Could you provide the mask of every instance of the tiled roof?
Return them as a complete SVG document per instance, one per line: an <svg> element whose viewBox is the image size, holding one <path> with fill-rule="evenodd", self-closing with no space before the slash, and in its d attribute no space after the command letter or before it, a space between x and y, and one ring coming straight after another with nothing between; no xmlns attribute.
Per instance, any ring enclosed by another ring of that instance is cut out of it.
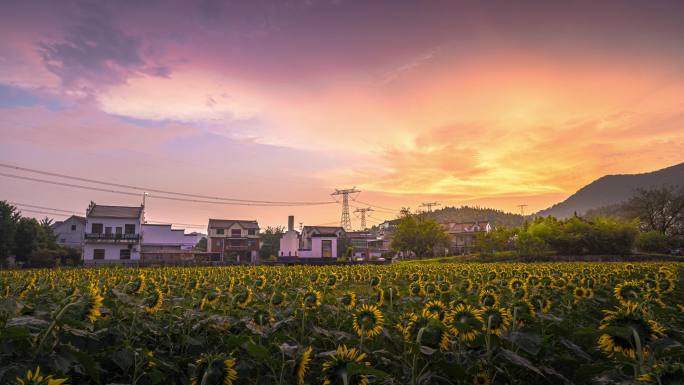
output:
<svg viewBox="0 0 684 385"><path fill-rule="evenodd" d="M236 223L245 229L254 229L258 230L259 228L258 222L255 220L240 220L218 219L209 219L208 228L227 228L231 226Z"/></svg>
<svg viewBox="0 0 684 385"><path fill-rule="evenodd" d="M343 231L345 230L341 227L331 226L304 226L303 231L303 233L309 233L316 232L319 234L327 234L334 235L339 231L345 232Z"/></svg>
<svg viewBox="0 0 684 385"><path fill-rule="evenodd" d="M143 210L142 206L133 207L121 206L112 206L94 205L88 213L88 217L107 218L139 218L142 214Z"/></svg>
<svg viewBox="0 0 684 385"><path fill-rule="evenodd" d="M452 222L443 224L446 228L448 232L456 232L454 233L468 232L485 231L486 227L489 222L484 221L482 222L470 222L456 223Z"/></svg>

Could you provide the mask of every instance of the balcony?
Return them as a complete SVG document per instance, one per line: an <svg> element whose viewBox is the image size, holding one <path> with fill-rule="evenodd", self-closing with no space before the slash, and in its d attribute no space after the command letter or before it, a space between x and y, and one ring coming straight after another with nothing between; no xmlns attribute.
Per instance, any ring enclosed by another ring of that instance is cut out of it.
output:
<svg viewBox="0 0 684 385"><path fill-rule="evenodd" d="M100 233L85 233L85 241L100 242L110 242L117 243L115 242L130 243L137 243L140 239L140 234L132 234Z"/></svg>

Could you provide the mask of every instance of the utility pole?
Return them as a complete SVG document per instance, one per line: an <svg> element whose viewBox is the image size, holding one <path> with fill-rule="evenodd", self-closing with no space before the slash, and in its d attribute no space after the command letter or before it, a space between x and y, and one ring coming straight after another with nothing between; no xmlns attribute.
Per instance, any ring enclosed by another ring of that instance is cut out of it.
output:
<svg viewBox="0 0 684 385"><path fill-rule="evenodd" d="M524 208L528 206L527 204L520 204L522 205L518 205L516 206L520 208L520 215L524 217Z"/></svg>
<svg viewBox="0 0 684 385"><path fill-rule="evenodd" d="M367 228L366 225L366 212L370 212L374 211L373 209L369 207L370 208L358 208L353 212L362 214L361 215L361 230L365 230Z"/></svg>
<svg viewBox="0 0 684 385"><path fill-rule="evenodd" d="M342 195L342 212L340 226L346 231L352 231L351 221L349 213L349 193L357 193L361 192L354 187L350 189L336 189L334 193L330 194L333 196Z"/></svg>
<svg viewBox="0 0 684 385"><path fill-rule="evenodd" d="M431 212L433 207L441 205L439 202L423 202L423 203L418 206L421 207L427 207L427 212Z"/></svg>

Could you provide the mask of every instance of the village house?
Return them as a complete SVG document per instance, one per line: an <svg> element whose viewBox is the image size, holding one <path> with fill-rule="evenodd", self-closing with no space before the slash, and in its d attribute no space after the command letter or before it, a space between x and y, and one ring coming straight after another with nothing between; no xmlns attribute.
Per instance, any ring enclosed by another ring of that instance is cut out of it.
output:
<svg viewBox="0 0 684 385"><path fill-rule="evenodd" d="M109 206L97 205L92 201L86 212L83 251L82 255L84 263L93 264L133 260L140 260L141 253L142 227L144 220L144 207Z"/></svg>
<svg viewBox="0 0 684 385"><path fill-rule="evenodd" d="M81 250L83 246L86 218L82 216L73 215L63 221L55 222L51 227L56 240L57 244L75 249Z"/></svg>
<svg viewBox="0 0 684 385"><path fill-rule="evenodd" d="M247 261L256 262L259 252L260 247L259 226L257 220L209 219L208 228L208 252L219 255L222 259L228 258L240 261Z"/></svg>
<svg viewBox="0 0 684 385"><path fill-rule="evenodd" d="M450 254L467 254L475 251L476 241L479 234L490 232L493 228L489 221L477 221L473 222L453 223L455 222L442 223L451 237L449 249Z"/></svg>
<svg viewBox="0 0 684 385"><path fill-rule="evenodd" d="M184 229L173 229L171 224L142 224L142 230L144 235L141 246L141 260L145 262L166 262L193 261L198 253L195 247L201 234L195 233L186 234Z"/></svg>
<svg viewBox="0 0 684 385"><path fill-rule="evenodd" d="M380 258L384 252L390 251L385 249L384 250L385 243L383 239L379 239L377 235L372 232L364 231L355 231L353 232L347 232L347 236L350 241L352 249L352 258L355 260L367 260Z"/></svg>
<svg viewBox="0 0 684 385"><path fill-rule="evenodd" d="M325 226L303 226L300 241L299 258L332 258L334 259L338 257L338 240L346 235L343 227Z"/></svg>

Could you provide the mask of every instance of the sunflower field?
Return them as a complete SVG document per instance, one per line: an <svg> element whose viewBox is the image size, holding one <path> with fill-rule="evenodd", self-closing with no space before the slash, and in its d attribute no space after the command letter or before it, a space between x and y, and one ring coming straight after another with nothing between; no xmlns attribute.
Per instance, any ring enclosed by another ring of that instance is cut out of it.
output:
<svg viewBox="0 0 684 385"><path fill-rule="evenodd" d="M416 264L403 263L388 265L268 267L264 266L131 268L96 268L0 271L0 384L80 385L85 384L173 385L294 384L354 385L359 384L642 384L681 384L684 377L684 271L675 263Z"/></svg>

